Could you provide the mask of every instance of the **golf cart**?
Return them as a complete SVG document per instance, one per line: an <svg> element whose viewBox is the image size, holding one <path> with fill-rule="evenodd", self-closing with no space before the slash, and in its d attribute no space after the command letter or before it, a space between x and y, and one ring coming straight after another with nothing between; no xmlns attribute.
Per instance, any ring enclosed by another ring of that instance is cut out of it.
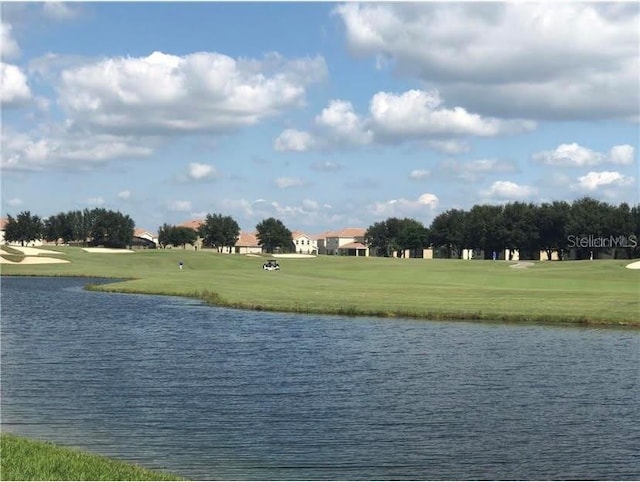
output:
<svg viewBox="0 0 640 482"><path fill-rule="evenodd" d="M263 264L263 270L270 271L275 271L280 270L280 267L277 260L273 259L270 259Z"/></svg>

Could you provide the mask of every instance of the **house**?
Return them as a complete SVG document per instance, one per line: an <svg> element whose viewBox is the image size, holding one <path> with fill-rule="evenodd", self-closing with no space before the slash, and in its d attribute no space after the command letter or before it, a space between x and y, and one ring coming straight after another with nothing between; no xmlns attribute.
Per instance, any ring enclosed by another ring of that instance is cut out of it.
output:
<svg viewBox="0 0 640 482"><path fill-rule="evenodd" d="M369 249L365 241L365 237L366 229L362 228L354 228L350 227L337 231L326 233L323 247L327 254L351 256L369 256Z"/></svg>
<svg viewBox="0 0 640 482"><path fill-rule="evenodd" d="M241 231L239 238L234 247L234 254L262 254L262 247L259 242L256 236L256 232L247 232Z"/></svg>
<svg viewBox="0 0 640 482"><path fill-rule="evenodd" d="M141 228L135 228L132 243L132 248L155 249L158 245L158 237L157 235L146 230Z"/></svg>
<svg viewBox="0 0 640 482"><path fill-rule="evenodd" d="M5 230L8 219L6 218L0 218L0 245L6 244L5 243Z"/></svg>
<svg viewBox="0 0 640 482"><path fill-rule="evenodd" d="M318 254L318 245L317 241L314 237L310 236L303 232L299 231L292 231L292 239L295 247L296 253L301 254Z"/></svg>
<svg viewBox="0 0 640 482"><path fill-rule="evenodd" d="M331 234L333 232L331 231L326 231L324 232L314 236L312 238L315 242L318 249L318 254L327 254L326 241L327 236Z"/></svg>

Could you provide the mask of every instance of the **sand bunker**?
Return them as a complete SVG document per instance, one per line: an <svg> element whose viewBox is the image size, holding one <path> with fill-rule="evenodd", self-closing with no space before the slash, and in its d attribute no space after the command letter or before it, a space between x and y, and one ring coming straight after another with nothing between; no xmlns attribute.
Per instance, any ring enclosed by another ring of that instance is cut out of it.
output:
<svg viewBox="0 0 640 482"><path fill-rule="evenodd" d="M297 254L291 253L293 254L274 254L273 257L276 258L313 258L317 257L315 255L307 254Z"/></svg>
<svg viewBox="0 0 640 482"><path fill-rule="evenodd" d="M525 269L535 265L534 264L533 262L518 262L509 266L511 267L509 268L521 269Z"/></svg>
<svg viewBox="0 0 640 482"><path fill-rule="evenodd" d="M58 252L49 250L30 247L10 246L12 248L24 254L25 256L22 260L18 262L10 260L0 256L0 264L42 264L65 263L69 263L70 261L63 259L39 256L42 254L63 254ZM10 253L0 248L0 254L4 254L9 255Z"/></svg>
<svg viewBox="0 0 640 482"><path fill-rule="evenodd" d="M31 247L27 247L15 246L12 245L8 247L21 252L26 256L36 256L42 254L62 254L62 253L55 251L44 249Z"/></svg>
<svg viewBox="0 0 640 482"><path fill-rule="evenodd" d="M34 256L27 256L20 262L15 264L46 264L67 263L71 261L57 258L44 257Z"/></svg>
<svg viewBox="0 0 640 482"><path fill-rule="evenodd" d="M84 252L85 251L91 253L109 253L113 254L126 253L131 253L135 252L132 250L122 249L100 248L82 248Z"/></svg>
<svg viewBox="0 0 640 482"><path fill-rule="evenodd" d="M640 269L640 261L636 261L632 263L626 265L626 268L631 269Z"/></svg>

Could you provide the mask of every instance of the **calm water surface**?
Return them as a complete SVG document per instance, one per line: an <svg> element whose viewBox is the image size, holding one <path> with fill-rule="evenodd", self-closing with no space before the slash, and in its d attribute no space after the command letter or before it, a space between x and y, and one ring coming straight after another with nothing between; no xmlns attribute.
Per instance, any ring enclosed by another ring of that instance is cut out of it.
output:
<svg viewBox="0 0 640 482"><path fill-rule="evenodd" d="M173 472L192 479L379 479L640 479L640 332L628 330L568 328L293 315L220 309L178 298L85 292L82 288L89 280L65 278L1 278L2 429L6 431L41 438Z"/></svg>

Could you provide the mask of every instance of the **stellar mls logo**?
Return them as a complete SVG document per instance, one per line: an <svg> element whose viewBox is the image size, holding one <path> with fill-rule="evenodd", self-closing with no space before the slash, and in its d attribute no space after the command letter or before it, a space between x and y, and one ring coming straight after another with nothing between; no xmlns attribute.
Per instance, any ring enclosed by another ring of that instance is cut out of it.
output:
<svg viewBox="0 0 640 482"><path fill-rule="evenodd" d="M587 236L581 236L569 235L567 239L569 248L636 248L638 245L638 241L636 235L627 236L623 235L605 237L589 235Z"/></svg>

